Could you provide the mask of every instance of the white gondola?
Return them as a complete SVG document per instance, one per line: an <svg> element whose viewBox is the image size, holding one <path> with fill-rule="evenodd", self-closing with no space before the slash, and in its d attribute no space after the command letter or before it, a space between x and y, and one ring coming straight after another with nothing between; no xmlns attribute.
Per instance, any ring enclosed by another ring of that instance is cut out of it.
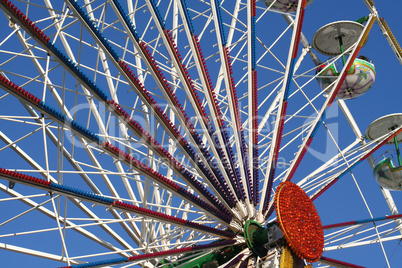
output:
<svg viewBox="0 0 402 268"><path fill-rule="evenodd" d="M389 190L395 190L399 191L402 190L402 163L400 155L398 143L402 141L402 134L398 134L395 138L388 141L388 144L395 144L396 149L395 149L397 160L398 165L395 165L394 155L389 151L381 156L386 157L378 163L373 170L374 176L376 180L380 186ZM380 118L372 122L369 126L366 132L366 137L371 140L375 140L381 137L398 128L402 125L402 114L391 114ZM391 156L387 156L388 153Z"/></svg>
<svg viewBox="0 0 402 268"><path fill-rule="evenodd" d="M297 9L298 0L262 0L262 1L265 5L271 9L279 11L288 13L295 12ZM310 5L314 0L307 0L306 2L306 6Z"/></svg>
<svg viewBox="0 0 402 268"><path fill-rule="evenodd" d="M355 98L367 92L371 88L375 81L376 75L374 64L367 58L363 56L359 56L361 57L356 59L355 60L339 90L337 97L344 99L350 99ZM317 79L319 83L320 88L325 91L330 92L331 86L338 77L340 73L337 70L336 66L332 64L328 66L324 66L319 70L319 75Z"/></svg>
<svg viewBox="0 0 402 268"><path fill-rule="evenodd" d="M326 25L320 28L314 35L312 44L315 49L322 54L329 56L337 56L343 54L342 57L343 65L346 62L345 53L351 46L357 42L364 27L361 23L350 21L338 21ZM368 91L372 86L375 81L376 75L374 64L367 57L361 56L359 58L355 59L347 75L338 92L337 97L343 99L350 99L358 97ZM331 86L339 76L338 70L334 63L329 65L322 64L317 70L319 86L324 91L328 93L332 88Z"/></svg>

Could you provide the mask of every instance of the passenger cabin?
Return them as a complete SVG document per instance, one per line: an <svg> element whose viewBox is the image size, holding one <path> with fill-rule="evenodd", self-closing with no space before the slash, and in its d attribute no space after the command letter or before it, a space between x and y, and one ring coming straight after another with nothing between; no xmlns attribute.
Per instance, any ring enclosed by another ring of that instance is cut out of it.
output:
<svg viewBox="0 0 402 268"><path fill-rule="evenodd" d="M386 143L389 144L394 144L395 149L384 153L384 154L379 157L385 158L376 164L373 170L374 177L380 186L386 189L399 191L402 190L402 162L399 148L399 144L402 140L402 134L400 133ZM386 135L396 130L402 126L402 114L391 114L382 117L372 122L366 130L366 138L380 143Z"/></svg>

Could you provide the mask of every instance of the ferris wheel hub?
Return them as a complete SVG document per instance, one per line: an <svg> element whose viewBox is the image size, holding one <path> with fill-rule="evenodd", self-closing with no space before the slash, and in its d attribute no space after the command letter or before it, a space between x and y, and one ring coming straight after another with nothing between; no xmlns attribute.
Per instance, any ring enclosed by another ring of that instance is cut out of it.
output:
<svg viewBox="0 0 402 268"><path fill-rule="evenodd" d="M248 220L244 226L244 237L246 238L246 242L249 248L258 256L262 258L266 256L268 252L268 250L274 247L280 246L285 244L284 237L282 232L279 227L280 226L276 223L269 224L265 229L260 223L252 220Z"/></svg>

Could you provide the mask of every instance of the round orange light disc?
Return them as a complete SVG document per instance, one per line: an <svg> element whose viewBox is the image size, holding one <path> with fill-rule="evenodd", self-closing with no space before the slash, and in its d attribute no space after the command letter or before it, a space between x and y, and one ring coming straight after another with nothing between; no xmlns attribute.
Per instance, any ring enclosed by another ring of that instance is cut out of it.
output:
<svg viewBox="0 0 402 268"><path fill-rule="evenodd" d="M298 186L291 182L283 182L277 188L275 197L277 217L281 229L293 252L301 258L305 259L309 262L315 262L322 256L324 241L323 230L320 218L313 203L306 193Z"/></svg>

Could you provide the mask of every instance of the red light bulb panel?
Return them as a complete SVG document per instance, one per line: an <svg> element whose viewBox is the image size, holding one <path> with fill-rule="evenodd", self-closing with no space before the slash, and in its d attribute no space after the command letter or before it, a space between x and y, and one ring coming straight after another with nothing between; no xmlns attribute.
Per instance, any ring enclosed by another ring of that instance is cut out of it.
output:
<svg viewBox="0 0 402 268"><path fill-rule="evenodd" d="M321 221L313 203L306 193L297 185L289 181L280 184L276 191L275 199L277 216L279 225L285 237L293 252L298 256L305 259L309 262L315 262L322 256L324 241L323 230Z"/></svg>

